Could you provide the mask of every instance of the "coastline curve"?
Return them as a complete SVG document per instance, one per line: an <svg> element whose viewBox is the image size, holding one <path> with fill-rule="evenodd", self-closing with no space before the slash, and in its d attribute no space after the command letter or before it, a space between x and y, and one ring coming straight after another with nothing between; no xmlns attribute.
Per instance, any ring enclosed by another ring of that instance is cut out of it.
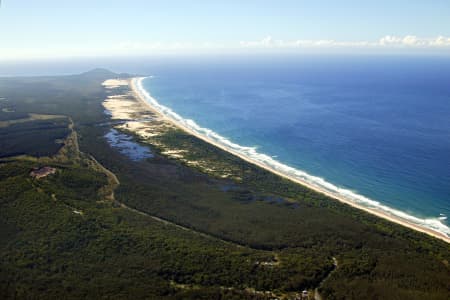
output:
<svg viewBox="0 0 450 300"><path fill-rule="evenodd" d="M151 110L160 115L165 119L183 130L250 163L316 191L337 200L385 219L433 236L450 243L450 228L441 222L441 217L423 219L406 213L402 211L392 208L377 201L356 193L348 189L341 188L319 177L307 173L282 163L270 156L262 153L257 152L256 148L243 146L237 144L222 136L210 129L201 127L193 120L184 118L169 108L159 103L142 85L143 80L150 77L135 77L130 80L130 87L139 101Z"/></svg>

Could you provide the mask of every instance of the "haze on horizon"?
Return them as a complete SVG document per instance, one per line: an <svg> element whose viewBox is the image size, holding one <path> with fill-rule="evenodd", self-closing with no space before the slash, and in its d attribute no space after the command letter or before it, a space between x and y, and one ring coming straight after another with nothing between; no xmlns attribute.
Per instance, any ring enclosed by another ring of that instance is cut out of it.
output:
<svg viewBox="0 0 450 300"><path fill-rule="evenodd" d="M0 36L0 60L18 60L38 58L133 55L148 55L165 53L280 52L344 52L407 53L412 52L450 54L450 4L447 0L423 1L418 0L380 1L358 1L354 0L334 1L329 0L311 1L286 0L261 2L256 0L242 1L194 1L177 0L155 1L134 0L128 1L62 1L50 0L33 1L17 0L5 0L0 9L0 25L3 30Z"/></svg>

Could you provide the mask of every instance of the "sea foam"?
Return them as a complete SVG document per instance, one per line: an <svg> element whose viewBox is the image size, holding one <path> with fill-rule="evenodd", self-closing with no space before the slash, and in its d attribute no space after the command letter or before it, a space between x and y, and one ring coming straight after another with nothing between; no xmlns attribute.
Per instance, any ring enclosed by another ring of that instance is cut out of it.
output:
<svg viewBox="0 0 450 300"><path fill-rule="evenodd" d="M415 225L435 231L450 237L450 227L443 223L445 219L442 215L435 218L420 218L387 206L377 201L364 196L348 189L339 187L329 182L322 178L309 174L304 171L292 167L275 160L272 156L257 152L256 148L239 145L222 136L210 129L199 126L194 120L184 118L169 108L159 103L142 85L143 80L147 78L153 78L153 76L148 77L142 77L135 80L135 85L137 90L151 106L159 112L182 126L191 130L207 139L243 156L247 157L250 160L262 164L268 168L288 176L304 182L316 188L339 198L343 198L350 202L378 211L384 214L399 218Z"/></svg>

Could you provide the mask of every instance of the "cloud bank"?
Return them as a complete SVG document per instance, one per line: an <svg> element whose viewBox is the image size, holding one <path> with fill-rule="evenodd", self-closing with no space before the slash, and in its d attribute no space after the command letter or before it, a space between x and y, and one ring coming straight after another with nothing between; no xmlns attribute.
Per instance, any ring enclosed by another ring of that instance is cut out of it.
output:
<svg viewBox="0 0 450 300"><path fill-rule="evenodd" d="M364 51L386 52L399 50L410 51L438 51L450 54L450 37L439 36L431 38L425 38L409 35L403 37L387 35L376 41L340 41L328 39L309 40L305 39L291 40L280 40L268 36L260 40L223 43L215 42L184 42L132 41L124 41L112 44L78 44L72 45L62 44L48 45L44 48L23 47L19 48L11 48L0 41L0 60L30 59L41 58L76 57L119 56L142 55L177 53L220 53L263 50L273 50L308 51L308 49L330 51L342 49L351 51L355 50Z"/></svg>
<svg viewBox="0 0 450 300"><path fill-rule="evenodd" d="M387 35L374 42L366 41L347 41L325 40L293 40L289 41L281 40L277 40L269 36L257 41L240 41L240 47L247 48L297 48L320 47L327 47L331 48L335 47L356 48L372 47L411 48L427 48L450 47L450 37L439 36L434 38L421 38L413 35L409 35L402 37Z"/></svg>

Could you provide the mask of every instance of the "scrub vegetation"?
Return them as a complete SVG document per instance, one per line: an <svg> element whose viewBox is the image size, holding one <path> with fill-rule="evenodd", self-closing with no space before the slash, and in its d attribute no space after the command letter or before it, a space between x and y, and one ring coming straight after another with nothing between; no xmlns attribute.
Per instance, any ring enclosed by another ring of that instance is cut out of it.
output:
<svg viewBox="0 0 450 300"><path fill-rule="evenodd" d="M213 299L254 299L293 298L305 288L312 294L316 288L324 299L450 299L450 246L444 242L360 211L265 171L177 129L171 129L154 140L136 140L151 150L153 156L140 161L134 161L110 146L104 136L111 129L112 123L101 104L109 93L100 85L105 79L129 76L125 74L118 75L102 69L74 76L0 79L0 96L14 104L14 113L18 117L6 118L8 112L0 113L1 121L28 119L32 114L60 116L52 119L11 122L1 128L0 167L0 299L58 298ZM163 154L166 149L183 149L188 159L206 162L212 172L199 168ZM57 173L38 179L32 178L29 173L34 168L44 166L55 168ZM225 179L220 175L223 169L228 174Z"/></svg>

